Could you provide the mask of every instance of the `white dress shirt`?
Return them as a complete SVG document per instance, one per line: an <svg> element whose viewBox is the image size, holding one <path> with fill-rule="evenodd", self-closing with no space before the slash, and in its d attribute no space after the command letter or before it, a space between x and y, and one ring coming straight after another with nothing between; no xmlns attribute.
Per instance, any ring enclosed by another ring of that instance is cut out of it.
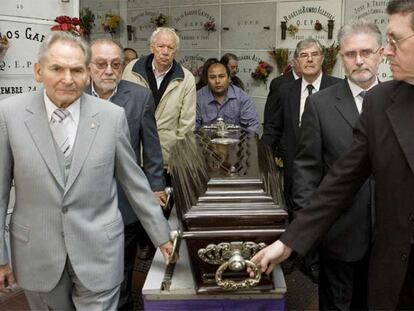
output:
<svg viewBox="0 0 414 311"><path fill-rule="evenodd" d="M166 71L162 72L158 72L154 64L154 60L152 63L152 68L156 81L157 85L157 89L159 89L162 82L167 73L171 70L172 66L172 63L171 65Z"/></svg>
<svg viewBox="0 0 414 311"><path fill-rule="evenodd" d="M299 122L299 126L300 126L302 115L304 111L306 99L308 96L309 95L307 87L310 84L312 84L313 88L313 90L312 94L317 92L318 90L319 92L322 77L322 73L320 73L320 74L316 80L311 83L307 82L304 77L303 79L302 77L301 95L300 98L300 109Z"/></svg>
<svg viewBox="0 0 414 311"><path fill-rule="evenodd" d="M348 79L347 80L348 84L350 88L356 105L359 113L363 112L362 111L362 105L363 99L360 95L361 92L363 91L367 91L373 87L378 84L378 79L375 79L375 82L367 89L363 89Z"/></svg>

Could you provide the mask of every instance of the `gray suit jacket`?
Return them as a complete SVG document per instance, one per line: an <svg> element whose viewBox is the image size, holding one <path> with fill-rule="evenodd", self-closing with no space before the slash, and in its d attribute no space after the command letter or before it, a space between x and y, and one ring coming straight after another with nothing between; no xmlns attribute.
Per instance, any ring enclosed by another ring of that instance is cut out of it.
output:
<svg viewBox="0 0 414 311"><path fill-rule="evenodd" d="M119 106L124 108L126 115L131 138L131 145L135 152L137 163L141 165L153 191L163 191L165 187L163 172L163 161L154 113L154 102L151 91L144 87L128 81L121 80L117 87L117 93L112 97L110 101ZM118 205L124 220L124 224L127 225L136 222L137 218L127 199L122 187L118 183ZM91 95L91 87L90 86L84 91ZM141 143L142 145L142 151L143 163L141 163Z"/></svg>
<svg viewBox="0 0 414 311"><path fill-rule="evenodd" d="M11 245L11 256L14 272L20 286L31 291L51 291L59 280L68 256L75 272L84 286L93 291L100 291L112 288L121 282L123 277L123 234L124 226L117 202L116 177L120 182L141 222L156 246L169 240L169 227L142 171L137 164L130 142L128 128L124 110L114 105L85 94L81 97L80 117L71 168L65 185L48 122L43 97L43 90L7 98L0 103L0 265L9 262L5 241L5 218L12 178L15 182L16 201L10 225Z"/></svg>
<svg viewBox="0 0 414 311"><path fill-rule="evenodd" d="M307 205L310 198L319 185L323 178L337 159L346 153L352 143L353 133L353 127L359 116L355 102L347 81L343 81L308 97L302 119L297 151L293 167L293 185L292 190L295 206L301 208ZM329 257L344 261L356 261L362 259L368 249L371 236L371 194L369 180L361 187L360 191L356 194L351 206L335 223L324 237L322 241L320 250Z"/></svg>

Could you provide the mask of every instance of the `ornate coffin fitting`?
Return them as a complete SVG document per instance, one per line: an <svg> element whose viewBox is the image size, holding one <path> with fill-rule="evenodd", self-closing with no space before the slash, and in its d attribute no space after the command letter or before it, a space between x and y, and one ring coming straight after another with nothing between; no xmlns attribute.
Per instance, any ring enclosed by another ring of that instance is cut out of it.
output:
<svg viewBox="0 0 414 311"><path fill-rule="evenodd" d="M271 150L259 141L257 137L234 125L227 125L221 119L217 123L188 134L172 148L170 164L177 213L183 237L186 241L197 292L200 293L235 290L257 291L274 288L272 279L265 275L260 275L260 269L250 261L251 257L262 248L274 242L284 232L288 219L284 208L280 178ZM257 273L255 278L250 278L246 272L247 265Z"/></svg>

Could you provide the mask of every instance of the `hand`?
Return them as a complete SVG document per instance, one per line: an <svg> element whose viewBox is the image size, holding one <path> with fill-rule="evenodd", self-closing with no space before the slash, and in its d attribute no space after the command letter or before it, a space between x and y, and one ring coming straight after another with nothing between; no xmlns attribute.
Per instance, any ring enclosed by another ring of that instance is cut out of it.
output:
<svg viewBox="0 0 414 311"><path fill-rule="evenodd" d="M282 262L287 259L290 255L293 250L278 240L277 241L258 252L251 260L253 262L257 265L260 265L262 273L270 274L276 265ZM248 267L247 271L253 279L254 275L255 276L252 270Z"/></svg>
<svg viewBox="0 0 414 311"><path fill-rule="evenodd" d="M12 270L8 264L4 264L6 265L0 265L0 292L8 292L12 289L16 288L17 286Z"/></svg>
<svg viewBox="0 0 414 311"><path fill-rule="evenodd" d="M167 199L167 195L165 191L155 191L154 194L161 207L164 208L166 207Z"/></svg>
<svg viewBox="0 0 414 311"><path fill-rule="evenodd" d="M159 247L161 252L163 255L165 264L168 265L170 262L170 256L172 252L173 248L172 242L170 241L167 242L163 244Z"/></svg>

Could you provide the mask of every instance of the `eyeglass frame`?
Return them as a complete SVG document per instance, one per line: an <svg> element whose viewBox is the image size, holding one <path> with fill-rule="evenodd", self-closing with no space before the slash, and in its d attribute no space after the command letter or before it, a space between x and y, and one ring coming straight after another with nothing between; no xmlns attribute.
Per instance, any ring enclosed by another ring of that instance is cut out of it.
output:
<svg viewBox="0 0 414 311"><path fill-rule="evenodd" d="M389 46L390 44L390 46L393 50L397 50L398 46L398 44L412 37L414 37L414 33L412 34L407 36L399 39L396 39L390 36L391 35L386 35L386 41Z"/></svg>
<svg viewBox="0 0 414 311"><path fill-rule="evenodd" d="M361 58L366 59L370 58L373 55L377 54L382 48L380 45L377 50L373 51L372 49L364 49L360 51L349 51L344 53L340 52L340 53L343 57L348 59L350 60L354 60L357 58L358 54ZM353 54L352 56L349 54Z"/></svg>
<svg viewBox="0 0 414 311"><path fill-rule="evenodd" d="M123 63L120 59L119 62L119 66L118 64L118 60L115 60L109 63L106 60L104 64L103 60L102 62L90 62L93 64L100 70L102 70L107 69L108 65L114 70L118 70L122 68L123 64Z"/></svg>

